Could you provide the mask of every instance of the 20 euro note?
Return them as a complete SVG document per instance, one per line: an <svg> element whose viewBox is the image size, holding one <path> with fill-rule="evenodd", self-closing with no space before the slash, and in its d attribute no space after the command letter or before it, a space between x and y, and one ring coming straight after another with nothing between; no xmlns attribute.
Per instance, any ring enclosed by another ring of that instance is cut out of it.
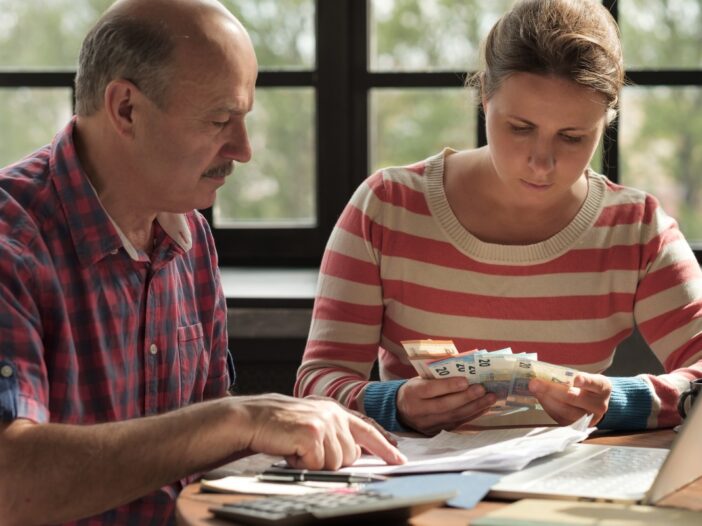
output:
<svg viewBox="0 0 702 526"><path fill-rule="evenodd" d="M471 374L475 376L475 368L472 364L474 360L474 356L477 351L467 351L448 358L434 361L426 364L432 375L432 378L467 377Z"/></svg>
<svg viewBox="0 0 702 526"><path fill-rule="evenodd" d="M467 378L469 385L480 383L480 381L477 370L476 359L481 355L487 354L487 350L475 350L468 353L463 354L454 361L453 362L453 366L459 375Z"/></svg>
<svg viewBox="0 0 702 526"><path fill-rule="evenodd" d="M537 376L533 369L537 359L537 353L525 353L523 354L514 355L515 362L513 372L513 380L509 394L506 402L506 406L517 407L536 408L538 405L538 401L533 395L528 387L530 381Z"/></svg>
<svg viewBox="0 0 702 526"><path fill-rule="evenodd" d="M510 407L540 408L538 400L528 388L529 383L534 377L548 382L562 385L566 387L572 386L575 374L573 369L531 359L530 355L515 355L516 361L514 379L511 391L505 404Z"/></svg>
<svg viewBox="0 0 702 526"><path fill-rule="evenodd" d="M486 386L486 390L497 393L498 397L504 398L504 393L512 379L508 377L508 372L503 369L509 365L500 363L494 372L498 376L494 376L491 365L494 357L512 354L510 347L490 352L483 349L459 353L458 355L426 364L427 368L431 371L433 378L465 377L470 385L478 383L491 382Z"/></svg>
<svg viewBox="0 0 702 526"><path fill-rule="evenodd" d="M498 407L504 405L511 390L514 374L515 360L513 356L506 354L487 353L476 357L476 365L478 377L480 382L485 388L486 392L494 393L497 398L496 404Z"/></svg>
<svg viewBox="0 0 702 526"><path fill-rule="evenodd" d="M459 353L451 340L411 340L402 342L412 364L421 376L428 379L461 376L468 378L469 384L480 383L485 386L486 391L496 393L498 400L494 409L499 410L506 408L531 408L540 409L538 401L528 389L531 379L536 378L569 387L573 385L575 370L540 361L536 361L537 353L526 353L513 354L510 348L489 352L485 350L477 350Z"/></svg>
<svg viewBox="0 0 702 526"><path fill-rule="evenodd" d="M536 378L549 382L563 385L568 387L572 387L576 371L569 368L556 365L550 363L537 361L533 365L533 370Z"/></svg>
<svg viewBox="0 0 702 526"><path fill-rule="evenodd" d="M473 350L457 354L458 355L445 359L432 362L427 365L434 378L465 377L470 385L480 382L475 361L478 356L488 354L487 350Z"/></svg>

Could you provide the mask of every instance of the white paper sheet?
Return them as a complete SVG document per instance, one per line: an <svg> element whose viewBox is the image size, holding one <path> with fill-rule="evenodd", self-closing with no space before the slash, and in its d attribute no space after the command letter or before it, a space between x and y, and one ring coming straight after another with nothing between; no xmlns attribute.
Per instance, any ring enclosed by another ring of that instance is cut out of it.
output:
<svg viewBox="0 0 702 526"><path fill-rule="evenodd" d="M444 431L432 438L417 438L397 437L398 447L408 458L408 463L400 466L388 466L374 456L364 456L352 466L340 471L391 474L471 470L512 471L521 469L534 459L564 450L570 445L584 440L594 429L588 427L593 416L587 415L569 426L486 430L456 433Z"/></svg>
<svg viewBox="0 0 702 526"><path fill-rule="evenodd" d="M236 493L262 495L299 495L349 487L346 483L328 482L303 482L291 484L289 483L275 483L259 481L256 477L244 476L228 476L223 478L214 480L201 479L201 488L209 491L227 493Z"/></svg>

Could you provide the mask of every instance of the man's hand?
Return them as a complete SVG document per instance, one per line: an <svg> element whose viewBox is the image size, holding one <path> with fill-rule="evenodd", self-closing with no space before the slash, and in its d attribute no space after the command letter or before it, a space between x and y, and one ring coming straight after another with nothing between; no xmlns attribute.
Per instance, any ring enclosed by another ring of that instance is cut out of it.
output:
<svg viewBox="0 0 702 526"><path fill-rule="evenodd" d="M238 429L233 429L232 434L239 432L249 439L243 446L253 451L284 456L289 465L299 468L334 470L353 463L361 456L361 447L390 464L404 463L407 459L384 438L376 428L330 399L299 399L277 394L268 394L260 396L231 397L236 410L243 418L237 422L245 424Z"/></svg>
<svg viewBox="0 0 702 526"><path fill-rule="evenodd" d="M586 414L593 414L592 426L598 423L603 417L607 410L612 388L610 381L604 375L584 373L576 373L572 387L565 386L536 379L530 380L529 389L536 397L547 413L558 423L562 425L569 425Z"/></svg>
<svg viewBox="0 0 702 526"><path fill-rule="evenodd" d="M390 443L394 446L397 446L397 441L393 435L372 418L357 411L349 408L340 404L341 409L342 408L353 415L359 418L373 427ZM334 399L329 397L317 395L309 395L303 398L307 400L313 400L334 401Z"/></svg>
<svg viewBox="0 0 702 526"><path fill-rule="evenodd" d="M467 379L459 377L443 379L426 379L415 377L403 384L398 391L397 398L397 407L398 417L403 424L427 435L433 434L443 429L452 429L485 413L496 401L495 394L487 393L482 385L475 385L469 386Z"/></svg>

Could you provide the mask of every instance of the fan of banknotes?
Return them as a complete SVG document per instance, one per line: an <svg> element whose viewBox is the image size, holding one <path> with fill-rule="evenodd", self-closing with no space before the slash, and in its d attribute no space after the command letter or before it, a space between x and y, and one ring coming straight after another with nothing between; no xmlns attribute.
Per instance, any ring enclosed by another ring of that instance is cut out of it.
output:
<svg viewBox="0 0 702 526"><path fill-rule="evenodd" d="M468 379L469 384L482 384L488 392L496 393L497 399L495 409L523 408L528 409L540 409L538 401L529 391L528 386L531 379L535 378L572 387L576 370L544 362L538 361L536 353L513 353L511 348L490 351L478 349L459 353L452 340L409 340L401 342L412 364L421 377L429 379L460 376Z"/></svg>

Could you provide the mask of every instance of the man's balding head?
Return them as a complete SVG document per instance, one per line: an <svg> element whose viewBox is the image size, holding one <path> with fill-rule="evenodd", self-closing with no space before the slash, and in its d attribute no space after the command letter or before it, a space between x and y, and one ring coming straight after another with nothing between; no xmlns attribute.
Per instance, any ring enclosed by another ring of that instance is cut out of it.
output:
<svg viewBox="0 0 702 526"><path fill-rule="evenodd" d="M158 106L163 107L167 104L168 88L173 78L178 75L179 62L186 61L193 52L217 53L233 46L243 47L242 52L252 53L250 41L245 30L238 20L216 0L117 0L101 17L85 38L80 52L78 69L76 77L76 114L89 117L101 108L106 87L114 79L124 79L133 83Z"/></svg>

